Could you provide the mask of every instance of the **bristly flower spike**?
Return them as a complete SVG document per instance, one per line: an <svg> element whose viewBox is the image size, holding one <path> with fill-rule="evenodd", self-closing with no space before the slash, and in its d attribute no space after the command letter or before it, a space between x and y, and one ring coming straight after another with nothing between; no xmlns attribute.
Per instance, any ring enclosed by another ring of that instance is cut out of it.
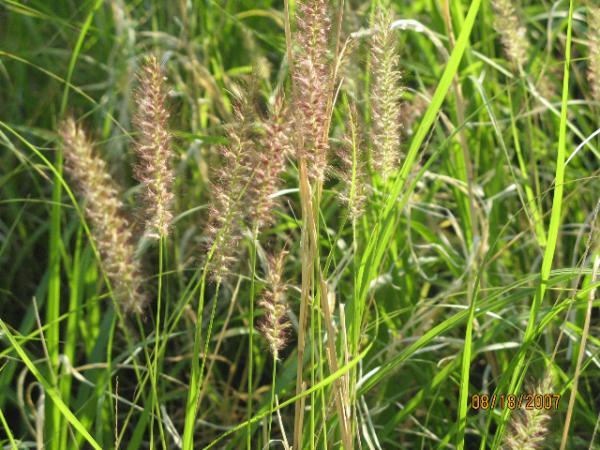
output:
<svg viewBox="0 0 600 450"><path fill-rule="evenodd" d="M522 24L515 5L515 0L493 0L492 5L495 14L494 21L494 26L499 35L507 57L517 68L521 69L526 65L530 44L527 39L525 27Z"/></svg>
<svg viewBox="0 0 600 450"><path fill-rule="evenodd" d="M348 206L349 214L352 221L356 221L364 212L364 208L367 198L366 193L367 187L367 183L364 158L358 123L358 115L354 104L350 109L348 124L348 129L339 149L337 152L341 167L335 173L344 186L344 190L339 195L340 199Z"/></svg>
<svg viewBox="0 0 600 450"><path fill-rule="evenodd" d="M273 111L268 118L261 125L263 134L258 140L257 145L251 146L249 157L253 172L253 178L248 191L249 219L250 223L257 227L258 231L265 226L273 223L273 212L276 202L273 196L279 189L281 182L281 175L285 168L286 157L290 152L291 147L289 138L290 132L286 119L286 112L283 108L283 99L280 95L276 99Z"/></svg>
<svg viewBox="0 0 600 450"><path fill-rule="evenodd" d="M305 159L309 166L309 175L314 180L323 181L325 172L329 147L328 138L328 102L332 97L330 77L332 73L328 52L331 23L328 13L328 0L302 0L297 2L297 29L294 40L298 43L298 49L293 76L296 89L294 101L297 118L295 125L296 141L298 157Z"/></svg>
<svg viewBox="0 0 600 450"><path fill-rule="evenodd" d="M135 148L139 161L135 169L135 178L145 186L146 234L154 238L167 237L172 221L171 205L173 200L172 185L174 176L171 164L173 156L171 145L171 135L168 129L169 112L166 103L166 89L164 85L164 76L158 61L155 56L149 56L146 61L139 76L140 85L135 94L137 110L134 120L138 133L138 137Z"/></svg>
<svg viewBox="0 0 600 450"><path fill-rule="evenodd" d="M397 36L391 28L392 22L392 12L386 8L380 8L378 12L377 30L372 39L372 67L373 79L371 97L373 136L373 150L371 156L373 169L380 173L384 181L398 168L400 160L401 121L400 117L402 89L400 84L401 74L398 69L399 63Z"/></svg>
<svg viewBox="0 0 600 450"><path fill-rule="evenodd" d="M600 102L600 6L592 6L590 1L587 14L588 26L589 48L588 73L588 78L593 96L594 100Z"/></svg>
<svg viewBox="0 0 600 450"><path fill-rule="evenodd" d="M523 408L522 412L515 412L511 418L510 429L505 435L502 450L534 450L542 448L547 436L550 417L547 410L540 408ZM541 395L542 397L552 390L552 382L551 375L548 373L542 381L534 389L536 396Z"/></svg>
<svg viewBox="0 0 600 450"><path fill-rule="evenodd" d="M287 304L285 300L285 296L286 286L283 280L283 274L285 259L287 252L282 250L278 255L269 257L267 278L268 286L263 292L262 298L259 303L265 310L265 317L259 326L260 330L269 344L269 348L275 359L277 359L281 351L286 346L288 331L291 325L287 317Z"/></svg>
<svg viewBox="0 0 600 450"><path fill-rule="evenodd" d="M252 167L249 156L252 152L251 148L255 145L252 139L252 125L247 115L246 105L241 98L241 103L235 106L236 121L227 130L229 143L218 148L223 160L223 166L215 180L211 183L212 201L209 210L209 220L206 232L208 236L209 250L213 248L213 252L208 262L208 270L211 278L219 284L229 274L239 252L239 243L242 237L244 216L248 209L243 203L246 198L252 175Z"/></svg>
<svg viewBox="0 0 600 450"><path fill-rule="evenodd" d="M136 258L129 224L123 214L123 205L119 198L119 192L109 174L104 161L93 153L93 146L81 129L71 117L63 122L58 130L62 139L66 170L77 184L78 189L85 201L85 212L90 221L92 234L100 254L102 265L109 279L115 299L126 311L141 312L147 299L142 292L142 280L139 262Z"/></svg>

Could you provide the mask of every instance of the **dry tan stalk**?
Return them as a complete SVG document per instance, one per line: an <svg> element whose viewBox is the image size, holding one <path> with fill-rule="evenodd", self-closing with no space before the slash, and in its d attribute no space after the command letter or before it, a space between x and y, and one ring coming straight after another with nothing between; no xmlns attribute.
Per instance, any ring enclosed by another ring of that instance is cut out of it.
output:
<svg viewBox="0 0 600 450"><path fill-rule="evenodd" d="M329 125L333 102L333 92L334 80L328 53L330 24L327 0L297 1L297 30L295 37L298 47L295 61L291 64L294 90L294 110L297 114L294 131L296 151L299 163L300 193L303 220L301 252L302 270L302 284L298 341L298 363L296 387L296 393L301 395L305 385L302 378L302 373L308 310L314 288L314 270L319 261L318 252L318 242L316 230L318 204L327 163ZM303 420L303 398L296 402L295 411L294 448L301 448ZM336 380L336 403L340 420L341 433L345 444L350 441L344 413ZM333 342L334 350L329 358L331 371L335 371L337 360L335 356L335 334L328 331L329 337ZM317 271L321 280L323 279L319 266ZM288 37L288 53L290 48L290 42ZM310 188L314 181L315 189ZM332 322L328 325L332 331ZM330 315L326 320L332 320Z"/></svg>
<svg viewBox="0 0 600 450"><path fill-rule="evenodd" d="M567 444L568 436L577 394L579 380L587 343L590 332L590 323L592 319L592 310L595 297L596 289L594 288L589 292L587 305L579 349L571 389L561 441L560 450L564 450ZM591 248L591 255L593 260L590 284L593 284L598 278L600 271L600 231L597 220L600 203L600 201L595 208L592 223L592 228L588 238L587 249Z"/></svg>
<svg viewBox="0 0 600 450"><path fill-rule="evenodd" d="M300 395L304 391L303 370L303 366L305 347L305 336L307 324L308 307L310 303L313 283L313 260L312 242L308 233L309 223L312 216L311 200L312 195L307 174L306 161L301 157L299 163L300 187L300 192L302 211L303 224L301 242L301 257L302 273L301 296L300 311L299 318L297 351L298 359L296 382L296 395ZM294 439L293 449L301 448L301 443L304 413L304 398L301 398L295 402Z"/></svg>

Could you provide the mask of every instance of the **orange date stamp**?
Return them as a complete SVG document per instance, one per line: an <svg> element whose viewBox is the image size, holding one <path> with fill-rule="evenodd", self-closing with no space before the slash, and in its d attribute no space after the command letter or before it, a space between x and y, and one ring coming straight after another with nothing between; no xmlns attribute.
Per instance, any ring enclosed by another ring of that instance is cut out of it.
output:
<svg viewBox="0 0 600 450"><path fill-rule="evenodd" d="M545 394L523 393L521 394L510 394L506 395L502 394L475 394L471 396L471 408L475 410L492 410L496 408L513 410L517 409L536 410L550 410L559 408L561 394Z"/></svg>

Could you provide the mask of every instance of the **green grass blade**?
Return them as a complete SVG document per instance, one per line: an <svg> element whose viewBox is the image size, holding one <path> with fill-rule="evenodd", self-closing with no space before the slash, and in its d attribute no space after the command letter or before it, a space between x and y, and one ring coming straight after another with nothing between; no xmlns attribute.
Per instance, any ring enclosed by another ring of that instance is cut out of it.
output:
<svg viewBox="0 0 600 450"><path fill-rule="evenodd" d="M45 379L25 351L14 337L4 321L0 319L0 327L21 359L38 382L43 386L45 393L49 396L65 419L76 429L95 450L102 450L102 448L70 410L63 401L58 390Z"/></svg>
<svg viewBox="0 0 600 450"><path fill-rule="evenodd" d="M561 107L556 164L556 170L554 184L554 191L550 221L547 236L547 243L544 253L538 285L531 307L528 321L523 340L523 344L517 355L513 370L513 375L511 379L507 394L513 394L518 390L523 378L526 364L526 352L534 338L537 322L537 316L547 288L557 243L562 209L565 172L566 139L569 90L569 81L571 56L573 1L570 0L567 27L566 51L565 56ZM510 416L511 411L507 409L503 411L502 418L495 436L493 444L494 450L500 445L505 426ZM483 449L487 440L483 439L481 444Z"/></svg>
<svg viewBox="0 0 600 450"><path fill-rule="evenodd" d="M481 0L474 0L471 4L461 32L427 110L413 138L405 160L391 188L379 221L376 223L362 258L357 280L354 310L350 312L361 317L363 308L367 298L370 283L375 277L392 236L395 227L397 210L402 208L408 200L409 192L402 192L406 186L419 150L436 118L457 71L461 60L467 47L470 35L481 4ZM353 338L353 345L357 346L358 332L355 325L357 318L350 320L350 334ZM401 193L403 194L399 203Z"/></svg>

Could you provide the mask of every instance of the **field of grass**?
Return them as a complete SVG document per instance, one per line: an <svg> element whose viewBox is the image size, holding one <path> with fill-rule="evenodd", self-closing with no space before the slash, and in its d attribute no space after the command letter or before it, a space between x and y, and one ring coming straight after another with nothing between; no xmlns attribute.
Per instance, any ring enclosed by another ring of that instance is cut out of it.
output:
<svg viewBox="0 0 600 450"><path fill-rule="evenodd" d="M8 449L473 449L600 449L600 100L600 6L593 0L50 0L0 0L0 447Z"/></svg>

